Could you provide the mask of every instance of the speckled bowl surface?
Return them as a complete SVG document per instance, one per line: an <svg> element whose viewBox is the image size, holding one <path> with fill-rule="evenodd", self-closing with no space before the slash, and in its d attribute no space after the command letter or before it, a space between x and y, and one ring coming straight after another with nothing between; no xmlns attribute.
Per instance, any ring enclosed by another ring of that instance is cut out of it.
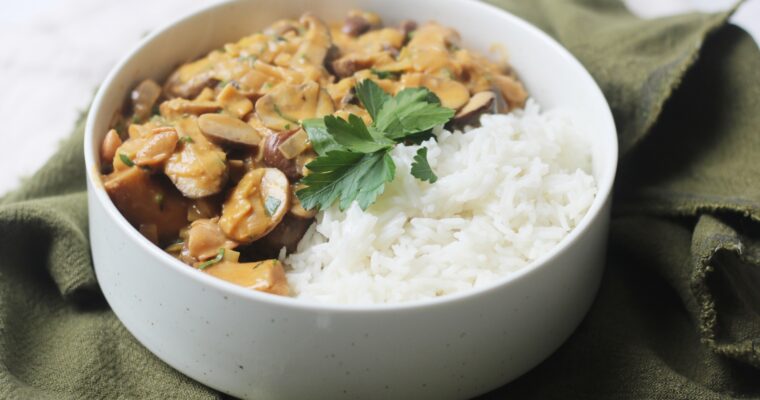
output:
<svg viewBox="0 0 760 400"><path fill-rule="evenodd" d="M142 344L177 370L211 387L239 397L272 399L331 398L468 398L503 385L537 365L559 347L582 320L596 294L602 272L609 217L610 196L617 160L616 131L609 107L591 76L567 51L538 29L499 9L471 0L281 0L277 1L249 0L219 4L184 18L149 36L113 70L98 92L87 121L84 153L88 175L90 233L95 270L104 294L117 316ZM145 78L163 79L176 65L261 28L282 17L295 17L309 10L326 19L340 19L350 7L378 12L389 25L408 18L420 21L435 20L460 30L466 46L484 52L495 42L508 49L510 60L533 97L545 108L563 107L570 110L592 143L593 169L599 193L585 219L559 246L534 263L493 286L431 300L398 305L364 306L315 305L298 299L279 297L246 290L187 267L147 241L122 217L103 190L98 171L97 149L111 118L136 83Z"/></svg>

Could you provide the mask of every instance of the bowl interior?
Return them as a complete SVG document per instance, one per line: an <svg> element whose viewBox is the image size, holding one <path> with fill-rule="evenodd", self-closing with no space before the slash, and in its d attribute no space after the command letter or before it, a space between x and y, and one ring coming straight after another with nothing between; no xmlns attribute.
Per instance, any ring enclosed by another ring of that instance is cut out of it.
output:
<svg viewBox="0 0 760 400"><path fill-rule="evenodd" d="M114 113L120 110L132 87L146 77L160 81L181 63L194 59L221 45L257 31L280 18L296 18L305 11L310 11L327 20L340 20L350 8L359 8L379 13L386 25L394 25L405 19L413 19L419 22L433 20L455 28L461 33L464 46L486 54L493 54L494 46L505 50L509 60L533 97L545 109L561 107L569 112L592 148L593 173L598 185L597 197L583 221L551 252L500 282L503 283L530 271L557 254L585 229L598 213L610 194L617 163L617 137L611 113L602 93L591 77L576 59L544 33L522 20L496 8L474 0L417 0L413 2L401 0L240 0L217 5L191 15L150 35L113 70L99 90L88 117L85 141L85 156L88 175L98 199L116 222L131 231L136 240L145 240L125 221L100 185L98 149ZM187 268L178 261L172 260L176 268ZM199 279L215 279L198 273Z"/></svg>

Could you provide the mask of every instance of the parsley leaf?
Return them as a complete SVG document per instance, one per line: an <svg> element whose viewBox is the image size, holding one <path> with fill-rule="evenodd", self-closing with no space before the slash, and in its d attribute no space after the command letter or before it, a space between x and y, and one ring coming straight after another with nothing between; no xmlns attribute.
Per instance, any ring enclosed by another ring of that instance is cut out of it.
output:
<svg viewBox="0 0 760 400"><path fill-rule="evenodd" d="M406 136L428 130L440 125L444 124L454 116L454 110L446 108L440 106L440 102L434 94L425 88L409 88L401 91L393 98L384 103L374 124L376 128L384 132L389 139L402 140Z"/></svg>
<svg viewBox="0 0 760 400"><path fill-rule="evenodd" d="M394 71L390 71L378 70L374 68L371 68L371 73L375 75L380 79L389 79L398 78L400 74L400 72Z"/></svg>
<svg viewBox="0 0 760 400"><path fill-rule="evenodd" d="M434 136L432 129L447 122L454 114L454 110L442 107L438 98L426 88L405 89L393 98L371 80L364 80L355 87L357 96L372 117L374 122L368 127L359 116L350 114L347 120L332 116L316 119L304 120L302 124L318 157L306 166L311 172L300 181L303 186L296 194L304 208L325 210L337 201L340 211L346 210L355 200L363 210L370 206L384 190L386 183L394 180L396 167L389 153L397 143L406 141L421 142ZM437 178L427 162L427 149L423 148L415 156L411 175L433 183Z"/></svg>
<svg viewBox="0 0 760 400"><path fill-rule="evenodd" d="M411 166L411 174L415 177L423 181L428 181L431 183L435 183L438 178L430 166L427 159L427 147L420 147L413 158L413 162Z"/></svg>
<svg viewBox="0 0 760 400"><path fill-rule="evenodd" d="M392 181L395 176L395 165L389 154L389 149L368 154L364 154L345 151L332 151L325 156L319 157L306 166L312 172L301 180L306 187L296 193L304 208L311 209L317 207L323 211L339 199L339 209L344 210L356 199L362 209L366 209L383 192L385 183Z"/></svg>
<svg viewBox="0 0 760 400"><path fill-rule="evenodd" d="M372 153L384 149L391 148L396 144L392 141L375 132L375 135L372 134L361 118L351 113L347 121L334 116L328 116L324 117L324 123L328 131L336 142L351 152L364 153Z"/></svg>
<svg viewBox="0 0 760 400"><path fill-rule="evenodd" d="M303 121L302 126L307 133L313 148L318 155L322 156L333 150L344 150L346 149L335 141L335 140L327 130L324 119L309 119Z"/></svg>
<svg viewBox="0 0 760 400"><path fill-rule="evenodd" d="M392 98L387 94L374 82L368 79L356 84L355 91L358 98L367 110L373 119L373 121L377 121L380 110L384 103L388 102Z"/></svg>

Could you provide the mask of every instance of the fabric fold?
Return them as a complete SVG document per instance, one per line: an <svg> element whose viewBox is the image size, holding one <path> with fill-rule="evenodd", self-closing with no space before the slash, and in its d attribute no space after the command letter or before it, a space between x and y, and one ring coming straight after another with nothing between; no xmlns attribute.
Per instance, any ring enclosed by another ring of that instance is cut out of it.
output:
<svg viewBox="0 0 760 400"><path fill-rule="evenodd" d="M632 16L618 0L494 0L490 1L534 23L566 46L594 76L612 107L619 133L622 159L616 183L607 267L599 294L586 319L563 346L536 369L484 398L557 399L677 399L760 398L760 125L760 51L747 33L725 23L730 13L692 14L645 21ZM25 181L19 189L0 200L0 399L158 398L205 399L225 396L177 373L142 347L118 321L99 292L89 253L83 154L83 124L81 120L68 140L40 171Z"/></svg>

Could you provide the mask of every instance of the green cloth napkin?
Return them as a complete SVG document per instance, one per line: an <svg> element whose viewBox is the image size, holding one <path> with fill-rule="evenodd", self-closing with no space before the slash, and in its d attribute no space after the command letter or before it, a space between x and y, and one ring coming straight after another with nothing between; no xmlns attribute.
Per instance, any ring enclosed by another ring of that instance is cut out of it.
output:
<svg viewBox="0 0 760 400"><path fill-rule="evenodd" d="M746 33L726 24L727 14L691 14L648 21L635 18L619 2L608 0L491 1L533 22L565 45L589 69L606 94L615 115L621 146L621 164L617 183L607 268L599 294L587 318L563 347L535 370L484 398L553 399L671 399L760 398L760 50ZM113 315L101 295L92 270L88 245L81 120L70 138L41 170L0 201L0 399L157 398L197 399L224 397L172 370L137 343Z"/></svg>

